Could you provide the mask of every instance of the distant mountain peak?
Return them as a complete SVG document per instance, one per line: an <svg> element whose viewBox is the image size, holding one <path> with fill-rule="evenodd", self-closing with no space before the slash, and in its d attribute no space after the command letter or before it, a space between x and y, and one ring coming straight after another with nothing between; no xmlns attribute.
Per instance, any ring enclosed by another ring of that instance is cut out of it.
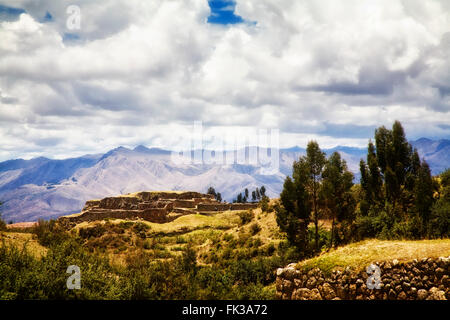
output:
<svg viewBox="0 0 450 320"><path fill-rule="evenodd" d="M171 151L166 150L159 148L156 147L148 148L142 145L139 145L133 149L133 151L141 153L152 154L162 154L166 155L171 153Z"/></svg>
<svg viewBox="0 0 450 320"><path fill-rule="evenodd" d="M150 150L150 149L142 145L140 145L136 146L133 150L133 151L142 152L146 152Z"/></svg>
<svg viewBox="0 0 450 320"><path fill-rule="evenodd" d="M299 147L300 146L295 146L293 147L288 148L284 149L281 149L281 151L292 152L300 152L305 151L305 148Z"/></svg>
<svg viewBox="0 0 450 320"><path fill-rule="evenodd" d="M104 154L98 161L102 161L102 160L107 158L111 156L119 153L123 153L133 151L125 147L121 146L118 147L113 149Z"/></svg>
<svg viewBox="0 0 450 320"><path fill-rule="evenodd" d="M418 139L414 142L432 142L432 140L427 138L426 138L423 137Z"/></svg>
<svg viewBox="0 0 450 320"><path fill-rule="evenodd" d="M120 146L116 148L110 151L129 151L131 150L127 148L122 146Z"/></svg>

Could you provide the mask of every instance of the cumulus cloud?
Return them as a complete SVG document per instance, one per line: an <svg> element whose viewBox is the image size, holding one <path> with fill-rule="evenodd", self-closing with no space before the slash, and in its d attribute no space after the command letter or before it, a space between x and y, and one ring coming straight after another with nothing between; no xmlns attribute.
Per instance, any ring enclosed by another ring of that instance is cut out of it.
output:
<svg viewBox="0 0 450 320"><path fill-rule="evenodd" d="M330 0L292 1L288 0L228 1L220 9L243 19L244 23L224 24L208 23L211 11L207 0L138 1L0 0L0 5L17 9L16 17L0 20L0 135L2 141L0 160L41 155L61 157L104 151L119 145L131 146L142 144L169 148L188 133L194 121L203 121L205 127L227 128L234 133L251 127L280 129L282 146L304 145L311 138L326 146L341 144L363 146L378 125L390 125L396 119L403 121L410 139L421 137L449 138L450 100L450 4L446 1L390 1L350 0L343 3ZM81 29L72 31L67 28L67 6L77 4L81 11Z"/></svg>

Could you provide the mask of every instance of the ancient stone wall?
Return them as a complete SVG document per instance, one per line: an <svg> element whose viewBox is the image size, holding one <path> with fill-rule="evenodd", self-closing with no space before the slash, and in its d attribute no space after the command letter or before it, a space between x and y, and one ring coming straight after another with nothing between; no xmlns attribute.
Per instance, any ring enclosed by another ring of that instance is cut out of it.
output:
<svg viewBox="0 0 450 320"><path fill-rule="evenodd" d="M308 271L296 270L294 263L284 268L277 269L276 289L278 298L283 299L316 300L326 299L367 300L443 300L450 299L450 281L449 277L450 257L434 259L428 258L400 263L396 260L374 263L379 269L371 268L359 272L355 272L348 268L344 270L335 270L329 275L324 274L321 270L317 268ZM379 270L379 278L377 273Z"/></svg>
<svg viewBox="0 0 450 320"><path fill-rule="evenodd" d="M237 203L225 204L224 203L206 204L202 203L197 205L197 210L200 211L216 211L237 210L242 210L255 209L257 206L257 204L250 203L244 204Z"/></svg>
<svg viewBox="0 0 450 320"><path fill-rule="evenodd" d="M231 205L231 209L229 210L244 210L253 209L257 208L257 204L255 203L232 203Z"/></svg>
<svg viewBox="0 0 450 320"><path fill-rule="evenodd" d="M65 219L71 222L76 222L100 220L107 218L126 219L132 219L141 218L153 222L162 223L171 221L182 215L213 211L238 210L244 210L256 208L257 204L227 204L218 202L213 195L203 194L196 192L142 192L114 197L107 197L100 200L93 200L87 201L85 206L80 214L59 218Z"/></svg>
<svg viewBox="0 0 450 320"><path fill-rule="evenodd" d="M82 213L81 215L73 217L62 217L59 219L66 219L72 222L78 223L86 221L92 221L101 220L106 218L119 219L131 219L131 220L139 218L156 223L160 223L169 222L170 220L167 215L167 210L162 208L151 208L153 209L137 210L116 210L112 209L107 211L93 210L89 210Z"/></svg>

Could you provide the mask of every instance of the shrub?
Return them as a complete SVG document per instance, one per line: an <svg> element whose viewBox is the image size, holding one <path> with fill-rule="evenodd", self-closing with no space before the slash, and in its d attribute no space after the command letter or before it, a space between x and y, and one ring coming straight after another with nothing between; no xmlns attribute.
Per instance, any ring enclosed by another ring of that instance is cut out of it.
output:
<svg viewBox="0 0 450 320"><path fill-rule="evenodd" d="M331 231L329 231L319 226L318 235L319 233L319 247L320 249L324 249L329 247L331 235ZM316 245L314 244L315 234L315 226L313 226L308 229L308 236L309 240L308 242L310 246L305 252L305 254L309 255L313 253L314 251L313 245Z"/></svg>
<svg viewBox="0 0 450 320"><path fill-rule="evenodd" d="M180 244L187 243L187 240L182 236L177 236L175 242L177 243L175 244Z"/></svg>
<svg viewBox="0 0 450 320"><path fill-rule="evenodd" d="M133 228L132 228L134 232L138 233L143 232L150 230L150 226L147 225L147 224L140 222L138 222L134 224Z"/></svg>
<svg viewBox="0 0 450 320"><path fill-rule="evenodd" d="M445 238L450 237L450 201L445 201L445 199L440 199L433 207L428 227L428 233L430 237L435 238Z"/></svg>
<svg viewBox="0 0 450 320"><path fill-rule="evenodd" d="M254 216L254 212L250 209L251 210L243 211L238 213L240 220L240 225L244 225L248 223L253 220Z"/></svg>
<svg viewBox="0 0 450 320"><path fill-rule="evenodd" d="M32 232L36 235L40 244L48 247L53 245L57 245L69 238L69 235L64 231L63 227L54 220L47 221L40 219L37 224L37 225L32 228Z"/></svg>
<svg viewBox="0 0 450 320"><path fill-rule="evenodd" d="M268 212L269 210L269 203L270 199L266 196L263 196L259 203L260 209L261 207L262 212Z"/></svg>
<svg viewBox="0 0 450 320"><path fill-rule="evenodd" d="M261 228L258 223L254 222L256 223L253 223L250 227L250 231L252 235L255 235L260 232Z"/></svg>
<svg viewBox="0 0 450 320"><path fill-rule="evenodd" d="M229 242L234 239L234 236L231 234L224 234L223 236L223 240L227 242Z"/></svg>
<svg viewBox="0 0 450 320"><path fill-rule="evenodd" d="M266 252L268 256L272 256L274 253L276 249L273 243L271 243L267 246L266 251Z"/></svg>
<svg viewBox="0 0 450 320"><path fill-rule="evenodd" d="M0 217L0 231L6 230L7 229L6 224L4 221L4 220L1 219L1 214Z"/></svg>
<svg viewBox="0 0 450 320"><path fill-rule="evenodd" d="M123 221L119 223L119 226L124 229L128 229L134 225L136 223L129 221Z"/></svg>
<svg viewBox="0 0 450 320"><path fill-rule="evenodd" d="M102 224L96 224L96 225L92 227L80 228L79 231L79 236L84 239L97 238L101 237L102 235L106 233L107 230L106 229Z"/></svg>

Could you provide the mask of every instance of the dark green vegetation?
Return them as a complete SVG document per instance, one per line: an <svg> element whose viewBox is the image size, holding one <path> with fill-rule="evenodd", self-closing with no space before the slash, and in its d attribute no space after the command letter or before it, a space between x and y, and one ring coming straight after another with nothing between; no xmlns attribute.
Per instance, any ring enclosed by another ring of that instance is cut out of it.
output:
<svg viewBox="0 0 450 320"><path fill-rule="evenodd" d="M260 187L262 188L257 188L251 192L251 200L250 198L250 194L248 189L247 188L242 192L237 195L236 199L233 200L233 203L247 203L250 199L253 203L264 199L268 200L268 198L265 193L267 189L263 186Z"/></svg>
<svg viewBox="0 0 450 320"><path fill-rule="evenodd" d="M213 195L216 200L220 202L222 201L222 197L220 192L216 192L214 188L213 187L209 187L207 191L207 194Z"/></svg>
<svg viewBox="0 0 450 320"><path fill-rule="evenodd" d="M275 269L291 262L298 261L300 257L295 249L278 233L273 213L266 213L257 210L229 214L233 222L230 226L220 225L216 227L171 231L157 231L147 223L132 221L106 221L79 225L73 228L54 221L42 221L32 230L34 237L46 250L46 254L37 257L27 244L7 244L3 238L0 244L0 299L271 299L275 298ZM81 270L81 290L67 290L66 281L69 276L66 272L68 265L78 265ZM218 220L222 218L207 217Z"/></svg>
<svg viewBox="0 0 450 320"><path fill-rule="evenodd" d="M1 207L2 203L0 200L0 231L5 230L6 230L7 226L6 228L6 224L1 218Z"/></svg>
<svg viewBox="0 0 450 320"><path fill-rule="evenodd" d="M360 162L361 184L353 185L353 174L348 171L346 163L338 153L334 153L327 159L316 142L312 141L308 145L306 154L293 164L293 177L287 177L280 198L280 205L276 206L277 222L281 230L285 232L290 243L299 248L305 257L313 255L321 249L367 238L398 239L444 238L450 236L450 170L446 170L439 177L433 178L427 163L419 158L418 154L407 141L401 123L396 120L391 131L382 126L375 131L375 145L369 140L367 159ZM331 231L330 242L324 246L320 244L318 223L319 219L331 219ZM314 246L308 234L311 220L315 225Z"/></svg>

